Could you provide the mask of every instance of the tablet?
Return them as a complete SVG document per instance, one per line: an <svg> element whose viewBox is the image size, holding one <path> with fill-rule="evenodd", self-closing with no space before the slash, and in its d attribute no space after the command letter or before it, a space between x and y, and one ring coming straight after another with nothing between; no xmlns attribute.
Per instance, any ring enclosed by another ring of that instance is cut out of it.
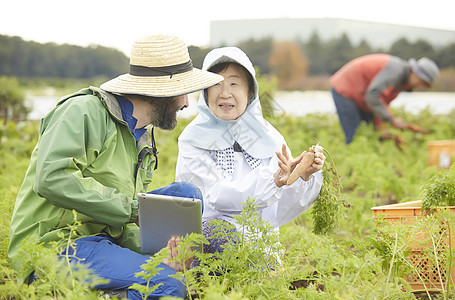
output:
<svg viewBox="0 0 455 300"><path fill-rule="evenodd" d="M195 233L202 234L202 203L200 199L142 193L138 194L140 236L141 240L141 252L147 254L153 254L164 248L171 237L176 236L184 237L186 234ZM202 249L202 245L195 248L200 251Z"/></svg>

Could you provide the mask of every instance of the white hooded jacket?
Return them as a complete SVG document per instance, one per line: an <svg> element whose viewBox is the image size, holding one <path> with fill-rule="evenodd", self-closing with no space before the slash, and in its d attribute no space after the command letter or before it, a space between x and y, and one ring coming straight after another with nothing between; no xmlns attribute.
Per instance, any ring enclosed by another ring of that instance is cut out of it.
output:
<svg viewBox="0 0 455 300"><path fill-rule="evenodd" d="M278 162L275 151L280 151L285 140L279 132L267 121L263 117L258 94L258 86L253 65L243 51L235 47L225 47L212 50L205 58L202 69L207 70L217 64L224 62L235 62L245 67L252 76L254 83L254 92L250 102L241 116L235 120L226 121L215 116L211 111L205 98L207 93L201 93L198 103L199 114L185 129L179 137L179 152L176 169L176 181L186 181L194 184L201 189L204 200L204 208L203 219L220 218L235 224L232 216L241 213L242 203L248 198L254 198L262 218L268 220L276 227L286 224L312 206L319 193L322 183L322 175L320 171L314 174L308 182L300 179L290 186L277 187L274 181L273 174L278 170ZM236 142L241 146L242 152L235 152L232 145Z"/></svg>

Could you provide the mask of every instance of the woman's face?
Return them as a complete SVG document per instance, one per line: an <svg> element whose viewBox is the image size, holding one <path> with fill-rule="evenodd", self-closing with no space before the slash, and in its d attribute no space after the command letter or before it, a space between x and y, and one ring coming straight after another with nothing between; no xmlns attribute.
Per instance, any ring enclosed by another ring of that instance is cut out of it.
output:
<svg viewBox="0 0 455 300"><path fill-rule="evenodd" d="M208 105L213 114L223 120L234 120L243 114L246 109L250 96L247 75L245 70L241 67L234 64L231 64L225 69L218 73L224 77L223 81L209 88L208 89Z"/></svg>

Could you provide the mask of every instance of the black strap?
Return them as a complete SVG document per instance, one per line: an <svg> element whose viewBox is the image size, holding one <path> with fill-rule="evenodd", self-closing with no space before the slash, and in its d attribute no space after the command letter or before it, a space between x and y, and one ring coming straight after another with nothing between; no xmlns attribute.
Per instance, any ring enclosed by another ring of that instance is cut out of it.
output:
<svg viewBox="0 0 455 300"><path fill-rule="evenodd" d="M154 170L156 170L158 166L158 158L157 156L158 152L156 147L156 143L154 137L154 127L152 127L151 136L152 148L146 147L143 148L138 155L138 161L135 168L134 178L136 178L139 168L141 165L145 156L147 153L151 153L155 158L155 165Z"/></svg>
<svg viewBox="0 0 455 300"><path fill-rule="evenodd" d="M142 163L144 158L147 153L151 153L153 151L150 148L146 147L144 147L140 152L138 155L138 161L135 168L134 178L138 177L137 176L138 171Z"/></svg>
<svg viewBox="0 0 455 300"><path fill-rule="evenodd" d="M152 127L151 134L152 152L155 158L155 165L154 170L156 170L158 166L158 159L157 154L159 153L157 149L155 140L154 135L154 127Z"/></svg>
<svg viewBox="0 0 455 300"><path fill-rule="evenodd" d="M234 151L237 152L242 152L242 149L240 145L235 141L234 145L233 146Z"/></svg>
<svg viewBox="0 0 455 300"><path fill-rule="evenodd" d="M193 68L192 62L190 59L188 62L180 64L161 67L150 67L134 65L130 65L130 69L129 74L136 76L146 76L150 77L159 76L164 76L169 75L171 78L175 74L185 73L191 71Z"/></svg>

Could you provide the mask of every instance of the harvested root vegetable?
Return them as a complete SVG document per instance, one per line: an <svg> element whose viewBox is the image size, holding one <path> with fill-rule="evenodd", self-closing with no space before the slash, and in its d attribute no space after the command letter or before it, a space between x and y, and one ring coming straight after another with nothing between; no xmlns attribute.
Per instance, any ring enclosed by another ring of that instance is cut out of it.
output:
<svg viewBox="0 0 455 300"><path fill-rule="evenodd" d="M380 136L381 141L386 140L394 140L395 146L401 151L403 151L403 145L407 145L407 142L401 138L401 136L397 134L391 133L390 131L386 131Z"/></svg>
<svg viewBox="0 0 455 300"><path fill-rule="evenodd" d="M310 152L305 152L302 159L299 163L295 168L288 179L286 184L289 185L293 184L309 167L313 164L315 156L314 153Z"/></svg>
<svg viewBox="0 0 455 300"><path fill-rule="evenodd" d="M422 128L417 125L413 124L407 124L407 129L409 129L415 132L425 134L429 134L429 130L428 132L427 130Z"/></svg>

